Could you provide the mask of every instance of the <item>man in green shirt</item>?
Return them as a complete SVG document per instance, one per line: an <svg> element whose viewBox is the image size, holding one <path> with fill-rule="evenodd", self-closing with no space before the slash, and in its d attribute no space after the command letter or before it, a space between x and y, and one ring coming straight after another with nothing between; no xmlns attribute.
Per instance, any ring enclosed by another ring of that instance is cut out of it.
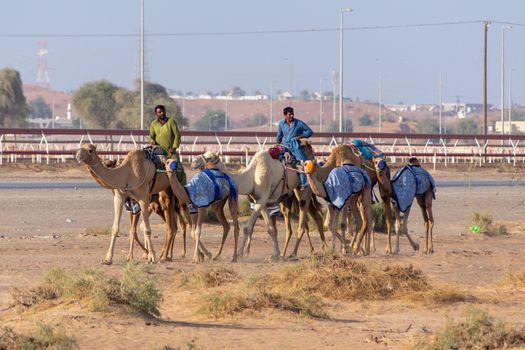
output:
<svg viewBox="0 0 525 350"><path fill-rule="evenodd" d="M150 143L153 145L158 145L164 151L164 155L170 159L175 159L180 164L179 156L177 151L180 145L181 139L180 133L177 124L174 119L166 116L166 110L164 105L158 105L154 108L156 119L151 123L150 130ZM177 178L181 183L185 182L185 174L182 166L177 168Z"/></svg>

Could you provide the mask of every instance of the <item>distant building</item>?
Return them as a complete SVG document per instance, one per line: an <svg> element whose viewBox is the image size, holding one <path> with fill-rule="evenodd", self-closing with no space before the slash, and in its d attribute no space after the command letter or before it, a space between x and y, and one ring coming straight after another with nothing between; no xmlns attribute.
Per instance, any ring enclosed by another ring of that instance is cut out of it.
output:
<svg viewBox="0 0 525 350"><path fill-rule="evenodd" d="M513 121L511 122L512 132L514 132L525 133L525 121ZM497 121L495 122L495 126L494 128L496 133L501 133L502 129L502 125L501 121ZM504 130L505 134L508 134L509 130L509 123L510 122L506 121L502 124L504 125Z"/></svg>
<svg viewBox="0 0 525 350"><path fill-rule="evenodd" d="M294 97L293 96L290 92L286 91L284 92L283 92L277 96L278 100L290 100Z"/></svg>

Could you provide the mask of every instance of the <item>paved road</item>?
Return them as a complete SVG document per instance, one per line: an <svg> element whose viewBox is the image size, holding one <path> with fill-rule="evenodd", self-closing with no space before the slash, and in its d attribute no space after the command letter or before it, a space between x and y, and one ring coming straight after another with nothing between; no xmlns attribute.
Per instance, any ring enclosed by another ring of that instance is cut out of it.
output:
<svg viewBox="0 0 525 350"><path fill-rule="evenodd" d="M28 181L26 182L19 181L15 182L0 182L0 189L78 189L83 189L100 188L102 187L93 181L72 181L34 182ZM525 186L525 180L473 180L469 181L463 180L446 180L442 181L436 181L437 187L490 187L513 186Z"/></svg>

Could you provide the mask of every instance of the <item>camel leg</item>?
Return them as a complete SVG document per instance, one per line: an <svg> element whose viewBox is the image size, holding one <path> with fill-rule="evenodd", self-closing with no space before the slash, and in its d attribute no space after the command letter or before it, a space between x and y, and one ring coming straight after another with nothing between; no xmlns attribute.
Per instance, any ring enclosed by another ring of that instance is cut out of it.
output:
<svg viewBox="0 0 525 350"><path fill-rule="evenodd" d="M418 196L417 200L422 212L425 226L425 248L424 253L429 254L433 253L432 239L433 219L432 211L431 207L432 203L432 196L431 192L427 191L423 196Z"/></svg>
<svg viewBox="0 0 525 350"><path fill-rule="evenodd" d="M174 230L176 233L176 219L174 216L173 203L173 199L163 194L159 196L159 200L163 208L163 214L161 216L165 222L166 226L166 233L164 246L160 256L160 261L171 260L169 254L170 250L169 248L171 244L175 237Z"/></svg>
<svg viewBox="0 0 525 350"><path fill-rule="evenodd" d="M306 230L306 225L307 215L308 209L310 205L312 194L310 186L306 190L300 191L296 190L296 196L299 202L298 204L299 208L299 219L297 233L297 241L299 244ZM310 243L311 250L313 250L313 247ZM309 232L306 233L309 235Z"/></svg>
<svg viewBox="0 0 525 350"><path fill-rule="evenodd" d="M155 263L156 261L155 254L152 243L151 238L151 228L149 220L149 213L148 211L149 203L143 200L138 200L141 208L144 227L144 231L145 243L147 247L148 253L148 257L147 255L148 262Z"/></svg>
<svg viewBox="0 0 525 350"><path fill-rule="evenodd" d="M393 254L398 254L399 252L399 239L401 227L401 223L402 217L401 219L401 214L400 210L396 207L394 211L395 217L395 225L396 241L395 248L393 252Z"/></svg>
<svg viewBox="0 0 525 350"><path fill-rule="evenodd" d="M243 236L240 243L239 247L239 251L238 256L244 256L244 251L246 244L249 248L251 242L251 237L255 223L261 213L262 210L266 203L254 203L254 209L248 220L243 228ZM249 249L247 247L246 255L247 257L249 253Z"/></svg>
<svg viewBox="0 0 525 350"><path fill-rule="evenodd" d="M325 237L324 232L323 218L321 214L318 210L318 208L314 207L311 202L309 208L309 212L312 217L313 218L318 230L320 238L322 242L322 246L323 250L326 245Z"/></svg>
<svg viewBox="0 0 525 350"><path fill-rule="evenodd" d="M216 214L219 221L223 228L223 233L221 243L219 250L213 259L214 260L219 259L217 258L221 255L224 245L225 241L228 235L230 229L230 225L228 223L224 213L224 207L225 203L228 198L227 197L211 205L212 209Z"/></svg>
<svg viewBox="0 0 525 350"><path fill-rule="evenodd" d="M385 210L386 220L387 246L386 244L385 250L385 254L391 254L392 251L391 240L392 216L392 214L391 201L389 196L384 196L386 197L382 197L383 205Z"/></svg>
<svg viewBox="0 0 525 350"><path fill-rule="evenodd" d="M284 220L285 232L286 230L285 236L285 240L283 250L280 257L285 257L291 236L292 236L292 228L291 221L293 201L293 196L285 200L281 201L280 207L283 214Z"/></svg>
<svg viewBox="0 0 525 350"><path fill-rule="evenodd" d="M140 217L140 214L132 215L134 214L129 213L130 222L129 241L129 249L127 258L127 262L133 259L133 255L134 243L135 241L146 255L147 254L147 250L145 246L142 244L138 238L137 233L137 229Z"/></svg>
<svg viewBox="0 0 525 350"><path fill-rule="evenodd" d="M199 250L199 246L201 246L200 238L202 225L206 212L206 208L199 208L198 211L196 221L194 225L193 226L193 234L192 234L194 241L194 251L192 263L197 263L201 262L201 259L202 255L201 255Z"/></svg>
<svg viewBox="0 0 525 350"><path fill-rule="evenodd" d="M401 227L402 227L402 231L401 232L405 234L408 240L414 251L418 251L419 249L419 244L413 240L409 234L408 229L408 219L411 208L409 208L404 215ZM398 247L398 253L399 251L399 245Z"/></svg>
<svg viewBox="0 0 525 350"><path fill-rule="evenodd" d="M268 233L270 236L272 240L273 244L273 250L272 259L274 260L279 259L280 255L280 252L278 244L277 235L277 231L276 227L275 222L270 216L266 207L262 209L261 213L266 224L268 228Z"/></svg>
<svg viewBox="0 0 525 350"><path fill-rule="evenodd" d="M236 199L231 199L231 197L228 201L228 202L230 213L232 217L234 233L234 248L233 253L232 262L237 262L238 241L239 235L239 231L238 208L238 204Z"/></svg>
<svg viewBox="0 0 525 350"><path fill-rule="evenodd" d="M357 247L354 248L354 253L356 253L361 245L366 229L369 224L367 221L367 217L364 208L365 207L361 204L365 201L371 200L371 192L366 188L360 193L361 203L359 206L359 213L362 221L357 240ZM365 255L370 254L370 245L365 243Z"/></svg>
<svg viewBox="0 0 525 350"><path fill-rule="evenodd" d="M361 227L361 221L359 212L358 208L355 204L350 205L351 216L348 216L349 224L348 222L349 227L351 227L353 232L351 241L350 246L352 250L353 251L358 248L355 248L355 244L358 236L358 228ZM353 217L354 225L351 225L351 220Z"/></svg>
<svg viewBox="0 0 525 350"><path fill-rule="evenodd" d="M342 243L341 247L341 251L344 256L348 253L346 237L346 232L348 228L348 220L350 216L348 212L348 207L346 206L342 209L341 214L342 218L341 223L341 243Z"/></svg>
<svg viewBox="0 0 525 350"><path fill-rule="evenodd" d="M335 254L336 248L336 239L338 239L342 244L342 239L338 232L337 231L339 216L340 211L335 208L336 207L329 206L330 216L330 223L329 227L332 234L332 250Z"/></svg>
<svg viewBox="0 0 525 350"><path fill-rule="evenodd" d="M115 244L119 231L119 226L122 213L122 208L124 200L123 196L119 192L114 191L114 222L113 222L111 238L109 247L107 253L105 257L100 263L107 265L111 265L114 252L114 248Z"/></svg>

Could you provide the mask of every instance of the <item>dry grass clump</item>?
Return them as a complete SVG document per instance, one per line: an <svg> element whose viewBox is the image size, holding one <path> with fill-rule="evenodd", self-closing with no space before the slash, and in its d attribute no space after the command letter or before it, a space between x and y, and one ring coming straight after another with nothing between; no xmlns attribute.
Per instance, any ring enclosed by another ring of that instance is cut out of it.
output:
<svg viewBox="0 0 525 350"><path fill-rule="evenodd" d="M84 236L104 236L111 235L111 227L107 226L103 227L87 227L84 232Z"/></svg>
<svg viewBox="0 0 525 350"><path fill-rule="evenodd" d="M132 308L154 316L160 316L159 305L162 300L162 295L156 287L155 282L148 274L145 267L136 263L129 263L124 266L122 275L119 279L114 277L108 277L101 272L93 269L86 269L76 273L67 273L61 269L54 269L48 272L39 286L28 290L14 289L11 294L15 305L30 307L52 301L61 302L77 301L86 305L92 311L106 311L110 305L126 305Z"/></svg>
<svg viewBox="0 0 525 350"><path fill-rule="evenodd" d="M525 347L525 329L520 329L506 325L504 322L495 319L486 312L472 307L469 307L465 314L465 321L456 323L449 319L447 321L444 330L434 336L432 340L424 339L414 346L414 349L442 350L455 349L484 349L488 350L506 348L521 347Z"/></svg>
<svg viewBox="0 0 525 350"><path fill-rule="evenodd" d="M494 236L507 235L508 231L505 225L499 224L495 224L491 216L487 214L482 214L475 212L472 217L472 224L480 227L480 232L489 236Z"/></svg>
<svg viewBox="0 0 525 350"><path fill-rule="evenodd" d="M78 348L75 338L66 335L64 327L60 325L53 327L49 325L39 324L34 335L28 335L16 333L13 329L6 327L0 329L0 350L22 350L53 349L62 350Z"/></svg>
<svg viewBox="0 0 525 350"><path fill-rule="evenodd" d="M522 271L514 272L515 273L509 272L505 273L501 279L500 284L503 287L522 290L525 289L525 270L520 270Z"/></svg>
<svg viewBox="0 0 525 350"><path fill-rule="evenodd" d="M277 309L291 312L310 317L327 318L325 299L354 301L369 300L405 299L430 305L444 304L471 300L473 298L448 286L433 286L422 272L412 266L386 265L388 266L374 265L370 266L343 256L316 255L313 259L279 268L275 271L246 281L232 282L227 286L216 288L210 293L204 294L199 312L215 317L229 316L238 313L268 309ZM206 281L200 286L215 287L214 278L216 271L212 270L205 273L199 271L193 278Z"/></svg>
<svg viewBox="0 0 525 350"><path fill-rule="evenodd" d="M192 285L198 287L205 288L209 288L222 286L226 284L233 283L237 282L241 280L240 276L232 269L227 267L222 266L206 265L199 265L194 272L184 275L183 283Z"/></svg>
<svg viewBox="0 0 525 350"><path fill-rule="evenodd" d="M312 260L286 267L275 273L264 276L260 279L260 285L271 285L273 289L285 290L290 289L337 300L378 300L405 296L417 292L428 292L432 287L422 272L411 265L406 267L396 265L380 267L371 267L346 257L339 256L317 255Z"/></svg>
<svg viewBox="0 0 525 350"><path fill-rule="evenodd" d="M210 294L204 296L203 303L197 312L217 318L228 316L247 311L259 311L265 309L275 309L295 313L303 316L324 319L329 317L324 309L324 304L320 298L300 292L286 293L278 293L267 290L250 288L248 289L238 288L224 291L220 291Z"/></svg>

